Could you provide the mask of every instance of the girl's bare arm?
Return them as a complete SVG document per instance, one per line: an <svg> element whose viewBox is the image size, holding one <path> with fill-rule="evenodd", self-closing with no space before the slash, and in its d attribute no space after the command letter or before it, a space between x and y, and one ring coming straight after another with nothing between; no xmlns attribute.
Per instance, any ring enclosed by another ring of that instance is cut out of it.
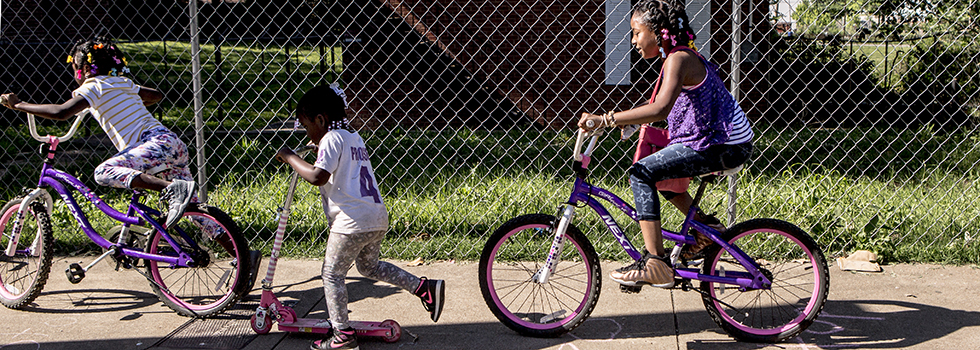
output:
<svg viewBox="0 0 980 350"><path fill-rule="evenodd" d="M308 182L316 186L321 186L327 183L331 175L330 173L320 168L318 168L308 163L297 155L287 147L283 147L277 152L276 159L291 166L298 174L301 177Z"/></svg>
<svg viewBox="0 0 980 350"><path fill-rule="evenodd" d="M81 96L77 96L61 104L35 104L21 101L16 94L9 93L4 95L6 99L8 108L25 112L47 119L62 121L66 120L90 106L87 100Z"/></svg>
<svg viewBox="0 0 980 350"><path fill-rule="evenodd" d="M139 86L139 91L138 93L143 102L144 106L148 106L156 103L162 100L164 96L163 93L155 89L143 86Z"/></svg>

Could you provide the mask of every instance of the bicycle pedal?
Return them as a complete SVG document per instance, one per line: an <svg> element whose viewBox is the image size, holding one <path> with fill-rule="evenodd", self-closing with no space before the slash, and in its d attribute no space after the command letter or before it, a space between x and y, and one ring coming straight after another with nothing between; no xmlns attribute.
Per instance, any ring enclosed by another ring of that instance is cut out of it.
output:
<svg viewBox="0 0 980 350"><path fill-rule="evenodd" d="M689 279L679 279L675 280L675 287L679 287L682 291L686 292L689 291L694 290L694 288Z"/></svg>
<svg viewBox="0 0 980 350"><path fill-rule="evenodd" d="M73 284L78 284L85 276L85 271L80 264L76 263L72 263L66 270L65 272L69 281Z"/></svg>
<svg viewBox="0 0 980 350"><path fill-rule="evenodd" d="M125 269L131 269L135 266L128 261L128 259L118 259L116 262L116 266L114 270L119 271L120 267L124 268Z"/></svg>
<svg viewBox="0 0 980 350"><path fill-rule="evenodd" d="M640 292L642 287L642 285L629 286L620 284L620 290L622 293L631 294L635 294Z"/></svg>

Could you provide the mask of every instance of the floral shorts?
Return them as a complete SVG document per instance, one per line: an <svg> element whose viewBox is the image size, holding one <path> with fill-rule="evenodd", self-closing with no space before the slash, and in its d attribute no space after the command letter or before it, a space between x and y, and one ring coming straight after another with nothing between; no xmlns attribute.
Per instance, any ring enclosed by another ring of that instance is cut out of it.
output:
<svg viewBox="0 0 980 350"><path fill-rule="evenodd" d="M140 142L125 149L100 164L95 170L95 179L98 184L118 188L130 188L131 181L138 175L143 173L161 178L169 181L174 179L193 180L189 167L189 158L187 146L172 132L162 126L145 131L140 137Z"/></svg>

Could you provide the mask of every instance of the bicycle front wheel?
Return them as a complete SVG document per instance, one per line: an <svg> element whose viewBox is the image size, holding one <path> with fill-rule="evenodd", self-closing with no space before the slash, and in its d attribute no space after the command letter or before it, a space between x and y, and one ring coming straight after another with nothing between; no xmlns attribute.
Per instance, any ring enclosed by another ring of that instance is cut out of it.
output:
<svg viewBox="0 0 980 350"><path fill-rule="evenodd" d="M714 283L702 281L700 285L703 292L703 302L713 320L735 339L754 342L780 342L798 335L811 324L823 308L829 289L829 271L822 251L809 235L793 224L783 221L771 219L755 219L735 225L722 235L728 243L738 247L757 263L765 276L772 282L771 288L741 291L735 285ZM702 274L721 275L727 272L746 272L745 268L727 251L714 244L707 250Z"/></svg>
<svg viewBox="0 0 980 350"><path fill-rule="evenodd" d="M155 261L147 261L147 271L152 279L151 287L164 303L180 315L196 317L206 317L220 312L233 305L248 292L247 278L249 271L248 246L234 221L218 208L192 202L187 208L183 216L169 233L194 260L194 267L178 267ZM178 255L160 232L155 231L150 234L148 253L173 256ZM183 231L194 243L187 242L177 231Z"/></svg>
<svg viewBox="0 0 980 350"><path fill-rule="evenodd" d="M598 300L601 281L601 274L598 258L592 245L574 225L569 225L566 234L564 247L560 255L560 259L547 283L542 284L535 281L536 274L544 266L554 238L553 225L557 219L552 215L532 214L517 217L508 221L495 231L486 244L481 256L479 271L481 291L488 306L497 318L505 325L523 335L541 337L557 337L579 326L592 312Z"/></svg>
<svg viewBox="0 0 980 350"><path fill-rule="evenodd" d="M48 277L52 261L53 235L49 216L43 203L35 201L28 206L28 211L25 215L21 232L13 256L7 256L5 252L9 245L12 238L13 225L23 199L17 198L6 203L0 211L0 230L2 234L0 238L0 303L9 308L16 309L21 309L30 304L40 293Z"/></svg>

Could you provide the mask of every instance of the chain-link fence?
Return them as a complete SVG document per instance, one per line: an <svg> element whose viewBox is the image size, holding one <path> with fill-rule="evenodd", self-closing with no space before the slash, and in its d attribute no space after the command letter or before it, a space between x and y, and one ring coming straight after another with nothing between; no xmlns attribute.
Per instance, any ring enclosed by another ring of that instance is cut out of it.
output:
<svg viewBox="0 0 980 350"><path fill-rule="evenodd" d="M254 247L267 248L275 227L274 211L282 200L288 171L272 158L278 148L306 143L303 132L293 130L292 108L304 91L316 85L339 81L349 95L351 123L367 141L393 225L384 250L387 256L474 259L488 234L508 218L523 213L552 212L567 197L572 128L580 113L632 108L648 99L661 62L642 60L630 45L630 0L568 0L425 1L373 0L220 0L202 1L0 0L1 88L36 104L67 101L74 86L63 59L75 40L101 35L113 37L128 56L134 81L166 92L165 100L149 108L153 114L183 137L194 153L193 169L209 202L234 215ZM890 259L980 262L976 237L980 231L980 186L976 181L980 150L978 76L980 26L977 0L947 2L819 0L692 0L686 4L699 51L720 67L720 73L750 117L756 136L754 157L737 180L738 218L775 217L796 223L816 237L833 254L859 248L872 249ZM6 199L37 180L36 145L26 135L23 115L3 110L0 171ZM303 185L291 221L289 254L320 255L327 226L314 189ZM60 163L91 185L92 168L115 151L95 122L89 120ZM592 179L630 198L625 175L633 145L608 137L593 166ZM585 214L582 225L607 257L621 257L596 221ZM725 186L718 186L705 203L724 214ZM99 192L121 204L125 193L99 187ZM674 209L665 208L667 226L679 222ZM75 227L67 213L54 213L66 227ZM53 122L44 124L49 133L65 127Z"/></svg>

